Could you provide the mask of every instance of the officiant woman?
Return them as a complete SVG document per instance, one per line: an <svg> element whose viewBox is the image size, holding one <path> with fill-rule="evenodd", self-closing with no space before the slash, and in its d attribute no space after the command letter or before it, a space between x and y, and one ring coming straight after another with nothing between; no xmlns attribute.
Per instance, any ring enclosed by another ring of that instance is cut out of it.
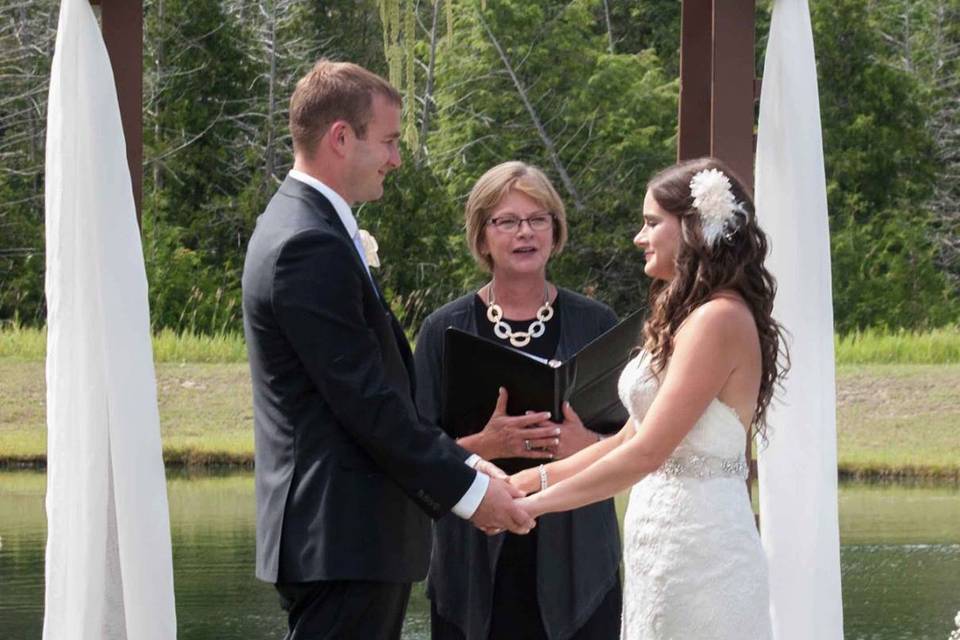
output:
<svg viewBox="0 0 960 640"><path fill-rule="evenodd" d="M504 533L488 536L456 517L445 517L435 522L432 558L427 582L433 640L560 639L606 640L619 637L621 590L619 579L620 545L614 502L609 500L573 511L544 516L529 536ZM416 345L417 405L423 419L440 427L440 402L444 330L451 326L545 358L564 360L617 323L609 307L548 282L546 275L550 258L561 251L568 237L564 205L548 178L537 168L514 160L497 165L485 173L473 187L465 208L466 240L472 255L490 275L488 283L432 313L424 322ZM501 390L497 407L481 432L457 439L460 445L510 472L569 455L597 441L601 436L582 424L573 409L566 406L563 425L532 423L530 415L506 416L506 392Z"/></svg>

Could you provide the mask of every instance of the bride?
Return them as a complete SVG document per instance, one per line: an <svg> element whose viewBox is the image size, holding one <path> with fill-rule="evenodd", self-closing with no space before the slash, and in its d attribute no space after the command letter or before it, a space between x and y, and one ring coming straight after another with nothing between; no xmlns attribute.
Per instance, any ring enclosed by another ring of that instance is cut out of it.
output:
<svg viewBox="0 0 960 640"><path fill-rule="evenodd" d="M776 283L763 265L768 242L756 223L751 196L725 165L713 158L702 158L666 168L650 181L643 205L643 226L633 242L644 252L646 274L654 280L650 288L651 314L644 327L642 351L627 365L619 381L619 394L631 417L621 431L571 457L517 473L510 480L530 495L519 502L532 517L577 508L612 496L633 485L624 524L624 603L621 637L630 640L659 640L693 638L764 640L771 637L766 566L745 483L748 468L744 453L751 430L765 438L765 415L775 387L785 370L779 365L781 329L771 316Z"/></svg>

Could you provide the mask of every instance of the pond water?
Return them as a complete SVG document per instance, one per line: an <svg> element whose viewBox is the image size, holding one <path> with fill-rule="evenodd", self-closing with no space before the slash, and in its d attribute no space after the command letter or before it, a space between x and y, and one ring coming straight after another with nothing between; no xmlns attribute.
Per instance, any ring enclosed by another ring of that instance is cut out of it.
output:
<svg viewBox="0 0 960 640"><path fill-rule="evenodd" d="M840 486L841 559L846 640L947 640L960 604L960 488L955 484L879 484L847 483ZM175 472L168 477L179 637L183 640L240 640L282 638L286 624L272 587L253 579L254 521L253 476L249 473L189 475ZM10 640L41 638L43 610L43 564L45 533L43 472L0 472L0 637ZM421 585L416 585L403 632L405 640L429 639L428 608Z"/></svg>

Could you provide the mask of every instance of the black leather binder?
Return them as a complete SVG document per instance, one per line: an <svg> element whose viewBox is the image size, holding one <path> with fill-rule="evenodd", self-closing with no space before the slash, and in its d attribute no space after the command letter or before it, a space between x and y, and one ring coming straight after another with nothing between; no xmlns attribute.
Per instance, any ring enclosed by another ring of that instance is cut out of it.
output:
<svg viewBox="0 0 960 640"><path fill-rule="evenodd" d="M508 414L520 415L527 411L550 411L554 421L563 422L562 404L568 400L587 427L601 433L614 433L622 427L629 415L619 400L617 385L620 374L641 341L643 314L638 311L592 341L565 362L547 361L494 341L449 327L445 334L441 407L442 426L454 439L481 431L494 410L500 385L508 389Z"/></svg>

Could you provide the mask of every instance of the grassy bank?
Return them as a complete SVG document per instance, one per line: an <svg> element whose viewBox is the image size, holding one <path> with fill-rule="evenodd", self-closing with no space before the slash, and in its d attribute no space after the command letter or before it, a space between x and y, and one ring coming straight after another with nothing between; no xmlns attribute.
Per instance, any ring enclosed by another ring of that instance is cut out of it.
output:
<svg viewBox="0 0 960 640"><path fill-rule="evenodd" d="M841 474L855 477L908 476L960 478L960 355L949 361L942 356L960 343L960 333L945 330L940 334L922 334L911 339L904 334L862 334L855 339L838 340L838 455ZM154 340L164 455L170 465L251 465L253 447L250 384L242 340L234 336L204 337L161 334ZM0 333L0 463L33 465L43 463L46 443L44 404L43 332L22 329ZM859 359L870 360L867 364L844 364Z"/></svg>
<svg viewBox="0 0 960 640"><path fill-rule="evenodd" d="M892 477L896 476L960 478L960 365L840 365L837 370L837 394L838 461L842 474L855 477Z"/></svg>

